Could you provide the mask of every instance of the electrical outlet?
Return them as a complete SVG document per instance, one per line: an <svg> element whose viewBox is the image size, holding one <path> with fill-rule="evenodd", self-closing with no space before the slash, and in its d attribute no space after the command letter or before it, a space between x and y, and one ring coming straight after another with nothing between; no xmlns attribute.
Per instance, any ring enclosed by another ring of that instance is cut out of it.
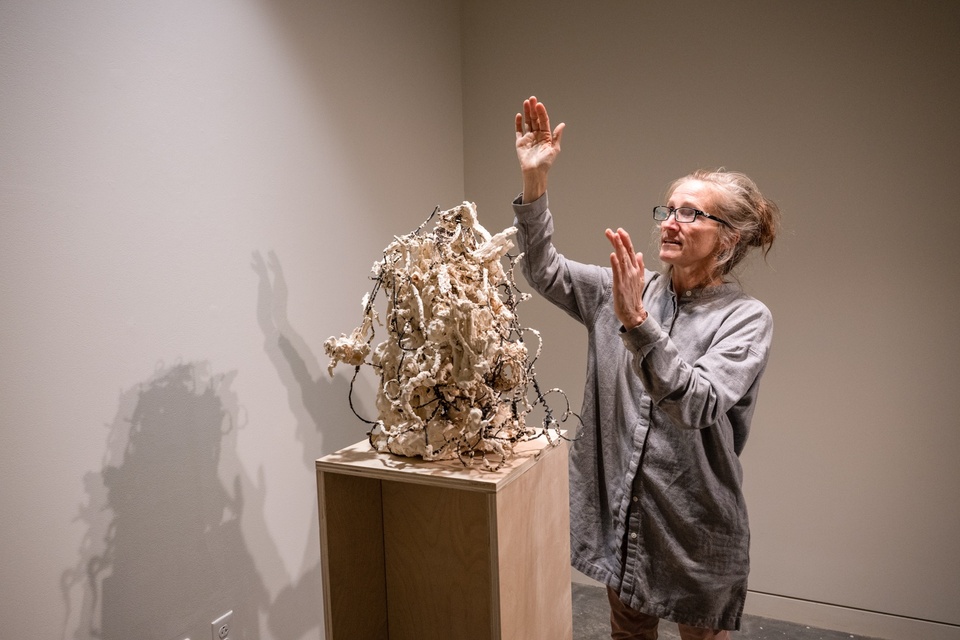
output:
<svg viewBox="0 0 960 640"><path fill-rule="evenodd" d="M221 616L211 623L212 640L230 640L230 635L232 628L232 619L233 611L231 610Z"/></svg>

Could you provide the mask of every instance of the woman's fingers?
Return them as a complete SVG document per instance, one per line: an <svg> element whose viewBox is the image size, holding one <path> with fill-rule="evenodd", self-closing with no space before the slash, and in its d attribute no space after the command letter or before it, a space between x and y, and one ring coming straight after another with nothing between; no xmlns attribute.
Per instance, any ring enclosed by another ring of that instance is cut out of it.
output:
<svg viewBox="0 0 960 640"><path fill-rule="evenodd" d="M518 139L529 133L533 133L533 139L535 143L547 142L559 152L560 142L565 125L564 123L558 124L555 130L551 131L550 126L550 120L545 105L537 100L536 96L532 96L523 102L522 112L515 115L515 128Z"/></svg>
<svg viewBox="0 0 960 640"><path fill-rule="evenodd" d="M555 146L559 149L562 135L565 125L565 123L559 123L553 133L553 141Z"/></svg>
<svg viewBox="0 0 960 640"><path fill-rule="evenodd" d="M633 252L633 248L628 234L620 227L616 232L606 228L605 234L612 245L621 268L633 267L637 266L636 254Z"/></svg>
<svg viewBox="0 0 960 640"><path fill-rule="evenodd" d="M608 227L605 231L605 235L610 242L615 252L610 255L612 260L616 258L619 251L620 240L617 234L610 229Z"/></svg>
<svg viewBox="0 0 960 640"><path fill-rule="evenodd" d="M632 256L636 254L633 248L632 241L628 233L622 228L618 228L617 233L621 240L626 252Z"/></svg>
<svg viewBox="0 0 960 640"><path fill-rule="evenodd" d="M632 242L628 233L622 228L618 228L617 233L621 240L624 246L629 253L633 253L633 249Z"/></svg>
<svg viewBox="0 0 960 640"><path fill-rule="evenodd" d="M550 133L549 117L545 105L542 103L537 102L535 105L535 126L536 130L548 133Z"/></svg>
<svg viewBox="0 0 960 640"><path fill-rule="evenodd" d="M642 258L639 254L633 253L629 237L623 229L619 229L615 232L606 228L605 234L615 250L610 254L610 261L613 279L613 299L614 313L624 326L634 326L643 320L637 320L643 315L642 293L643 281Z"/></svg>
<svg viewBox="0 0 960 640"><path fill-rule="evenodd" d="M533 96L532 96L523 102L523 115L524 132L536 131L535 125L536 115L536 109L537 99Z"/></svg>
<svg viewBox="0 0 960 640"><path fill-rule="evenodd" d="M530 131L537 133L551 133L549 117L545 105L537 100L536 96L532 96L523 102L523 123L525 127L524 132Z"/></svg>
<svg viewBox="0 0 960 640"><path fill-rule="evenodd" d="M523 101L522 112L516 115L516 129L519 136L532 132L536 133L538 130L538 121L537 106L539 103L534 95Z"/></svg>
<svg viewBox="0 0 960 640"><path fill-rule="evenodd" d="M642 253L636 252L633 247L631 238L627 232L621 228L619 228L617 234L624 249L624 254L629 263L642 273L644 269L644 265Z"/></svg>

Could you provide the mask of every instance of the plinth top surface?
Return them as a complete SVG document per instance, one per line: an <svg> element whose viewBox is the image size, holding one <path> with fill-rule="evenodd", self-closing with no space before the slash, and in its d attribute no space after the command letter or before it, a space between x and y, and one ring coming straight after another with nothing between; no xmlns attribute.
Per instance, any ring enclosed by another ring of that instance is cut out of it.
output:
<svg viewBox="0 0 960 640"><path fill-rule="evenodd" d="M514 448L514 452L498 470L488 470L479 458L468 466L458 459L435 461L426 461L420 458L405 457L377 451L365 440L318 459L316 465L318 472L325 472L364 476L395 481L458 487L464 489L487 492L497 492L534 465L543 456L557 450L566 450L565 442L552 432L549 440L543 435L531 440L517 443Z"/></svg>

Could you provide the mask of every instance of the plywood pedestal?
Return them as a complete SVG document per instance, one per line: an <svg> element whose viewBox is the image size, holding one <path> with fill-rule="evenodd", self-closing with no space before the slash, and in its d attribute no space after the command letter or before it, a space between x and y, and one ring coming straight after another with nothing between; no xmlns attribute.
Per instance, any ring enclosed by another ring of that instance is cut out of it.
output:
<svg viewBox="0 0 960 640"><path fill-rule="evenodd" d="M572 640L567 451L565 441L553 446L543 438L518 446L518 455L496 472L464 467L459 461L431 462L376 453L366 441L317 460L317 466L326 640Z"/></svg>

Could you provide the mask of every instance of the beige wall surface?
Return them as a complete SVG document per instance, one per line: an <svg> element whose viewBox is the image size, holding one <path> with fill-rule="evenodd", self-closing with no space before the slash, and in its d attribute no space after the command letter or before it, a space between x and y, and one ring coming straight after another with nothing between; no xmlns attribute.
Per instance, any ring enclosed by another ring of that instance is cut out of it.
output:
<svg viewBox="0 0 960 640"><path fill-rule="evenodd" d="M362 439L367 428L350 413L347 403L348 370L328 378L322 341L358 325L371 267L393 235L415 229L437 205L455 206L463 194L459 6L441 0L320 2L290 0L117 1L3 0L0 8L0 455L0 638L210 639L210 621L233 608L235 638L317 639L323 626L314 459ZM372 410L369 381L360 381L359 409Z"/></svg>
<svg viewBox="0 0 960 640"><path fill-rule="evenodd" d="M960 2L566 2L486 0L465 3L463 15L466 198L476 201L491 228L511 224L509 201L519 190L511 121L523 98L535 94L547 104L554 123L566 122L562 153L552 173L550 195L557 222L556 243L570 259L605 264L610 251L602 229L622 226L641 239L641 250L653 255L650 212L671 180L699 167L723 166L747 172L784 209L784 231L767 264L755 260L743 274L744 287L772 308L776 325L773 354L743 460L753 536L751 587L754 591L960 626L960 508L960 416L956 388L960 378L959 298L960 190L960 48ZM538 369L543 385L564 387L579 406L585 361L585 339L576 322L536 298L520 308L522 321L543 331L545 345Z"/></svg>

